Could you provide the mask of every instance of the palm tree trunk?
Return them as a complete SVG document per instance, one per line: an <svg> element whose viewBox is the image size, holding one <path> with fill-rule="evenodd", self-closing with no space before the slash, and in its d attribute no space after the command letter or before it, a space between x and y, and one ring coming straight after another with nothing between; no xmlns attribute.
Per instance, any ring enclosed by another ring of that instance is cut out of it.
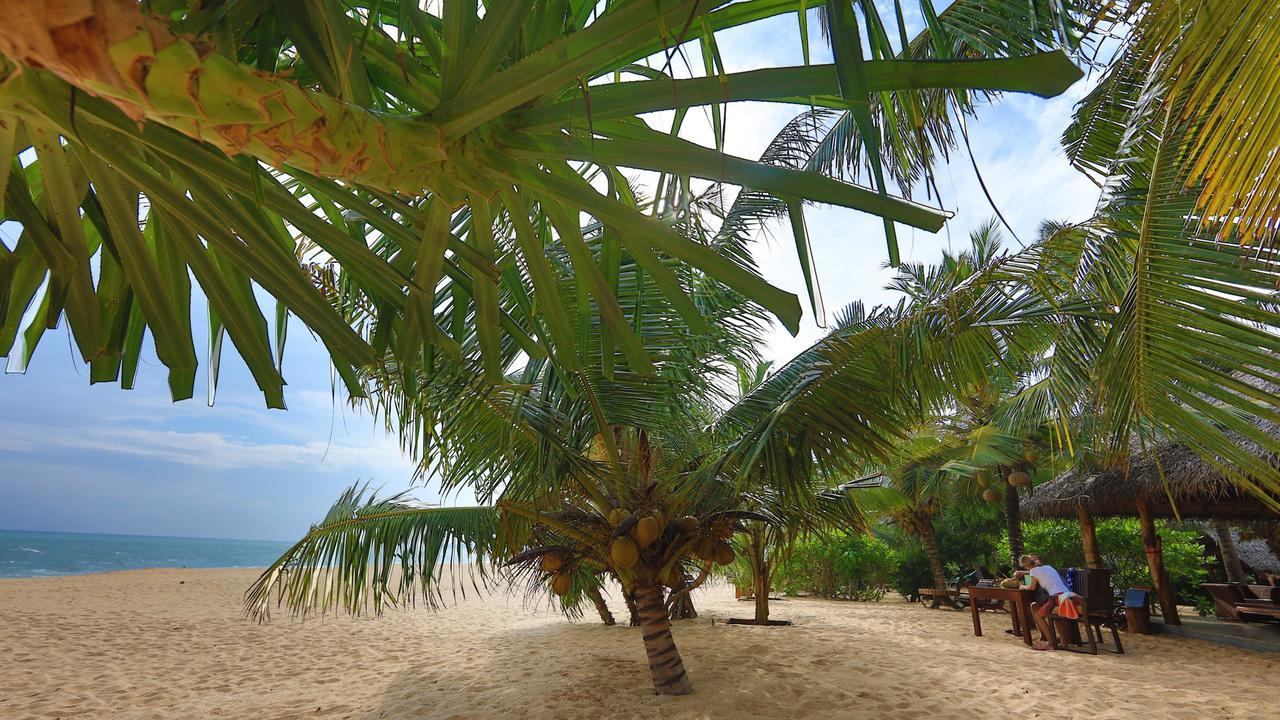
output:
<svg viewBox="0 0 1280 720"><path fill-rule="evenodd" d="M603 623L610 626L617 624L598 587L593 587L587 590L587 594L594 605Z"/></svg>
<svg viewBox="0 0 1280 720"><path fill-rule="evenodd" d="M752 574L753 597L755 607L754 620L757 625L767 625L769 616L769 604L770 574L769 565L765 557L765 550L764 533L756 526L750 536L750 552L749 563Z"/></svg>
<svg viewBox="0 0 1280 720"><path fill-rule="evenodd" d="M753 588L755 611L754 620L757 625L767 625L769 618L769 593L770 585L769 570L766 563L761 566L753 569Z"/></svg>
<svg viewBox="0 0 1280 720"><path fill-rule="evenodd" d="M687 619L694 619L698 617L697 612L692 600L692 596L691 592L686 592L677 599L670 609L669 616L670 620ZM684 579L685 585L691 584L692 580L686 575Z"/></svg>
<svg viewBox="0 0 1280 720"><path fill-rule="evenodd" d="M639 627L641 623L639 611L634 594L628 593L624 590L624 600L627 606L629 613L629 627Z"/></svg>
<svg viewBox="0 0 1280 720"><path fill-rule="evenodd" d="M918 512L916 519L916 525L929 560L934 582L935 589L942 590L947 590L947 583L939 551L937 547L934 527L931 516L924 512ZM935 595L933 604L936 608L941 602L941 596Z"/></svg>
<svg viewBox="0 0 1280 720"><path fill-rule="evenodd" d="M1004 501L1005 501L1005 509L1006 527L1009 539L1011 562L1014 572L1020 568L1019 559L1024 552L1024 544L1021 523L1018 487L1008 484L1009 469L1001 467L1001 474L1006 482Z"/></svg>
<svg viewBox="0 0 1280 720"><path fill-rule="evenodd" d="M681 695L690 693L693 689L683 665L682 659L672 637L661 586L654 585L636 588L636 597L646 653L649 662L655 694Z"/></svg>
<svg viewBox="0 0 1280 720"><path fill-rule="evenodd" d="M1218 544L1221 557L1229 583L1243 584L1246 580L1244 571L1230 527L1226 521L1220 519L1216 519L1211 522Z"/></svg>

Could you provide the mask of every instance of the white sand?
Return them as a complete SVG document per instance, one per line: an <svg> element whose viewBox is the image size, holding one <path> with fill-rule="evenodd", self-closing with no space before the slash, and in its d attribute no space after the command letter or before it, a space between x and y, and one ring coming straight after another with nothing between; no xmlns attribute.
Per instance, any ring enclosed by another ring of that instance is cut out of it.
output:
<svg viewBox="0 0 1280 720"><path fill-rule="evenodd" d="M695 596L701 618L677 622L674 631L696 691L680 698L652 696L638 629L601 625L593 615L573 624L550 612L526 610L518 597L470 598L437 615L421 609L356 620L344 616L300 622L280 617L264 627L240 618L238 600L256 573L244 570L149 570L74 577L0 581L0 718L577 718L935 718L939 717L1150 718L1266 717L1280 704L1280 658L1170 637L1124 637L1126 656L1033 652L1003 631L1007 617L986 615L983 638L974 638L968 613L930 610L890 599L877 604L792 599L774 604L774 617L795 620L795 627L765 628L725 625L725 617L749 615L750 604L734 602L730 588L718 587ZM625 623L622 603L610 598L616 615Z"/></svg>

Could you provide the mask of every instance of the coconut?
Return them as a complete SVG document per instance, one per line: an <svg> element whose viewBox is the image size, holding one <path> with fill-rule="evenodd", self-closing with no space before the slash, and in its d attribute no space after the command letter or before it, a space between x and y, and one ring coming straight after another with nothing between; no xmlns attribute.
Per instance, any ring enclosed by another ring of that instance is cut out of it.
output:
<svg viewBox="0 0 1280 720"><path fill-rule="evenodd" d="M628 569L635 566L639 558L639 553L635 542L626 537L620 537L613 540L610 550L610 555L613 563L616 567L621 568Z"/></svg>
<svg viewBox="0 0 1280 720"><path fill-rule="evenodd" d="M713 558L715 563L722 566L726 566L732 564L735 559L735 553L731 545L726 542L717 542L713 548Z"/></svg>
<svg viewBox="0 0 1280 720"><path fill-rule="evenodd" d="M634 529L634 535L637 546L641 549L646 548L658 539L661 533L661 527L657 519L651 516L647 516L639 519Z"/></svg>
<svg viewBox="0 0 1280 720"><path fill-rule="evenodd" d="M690 515L689 516L685 516L676 521L676 528L682 533L689 534L696 530L699 525L699 519Z"/></svg>
<svg viewBox="0 0 1280 720"><path fill-rule="evenodd" d="M660 510L655 510L651 513L654 518L657 521L660 533L664 530L667 525L667 519L664 513Z"/></svg>
<svg viewBox="0 0 1280 720"><path fill-rule="evenodd" d="M630 513L624 508L615 508L609 513L608 518L610 524L616 527L622 523Z"/></svg>
<svg viewBox="0 0 1280 720"><path fill-rule="evenodd" d="M1025 487L1031 484L1031 478L1029 474L1023 471L1016 471L1009 474L1008 479L1009 484L1015 487Z"/></svg>
<svg viewBox="0 0 1280 720"><path fill-rule="evenodd" d="M560 596L566 595L570 590L572 586L572 575L568 572L560 572L552 576L552 581L551 585L553 592Z"/></svg>
<svg viewBox="0 0 1280 720"><path fill-rule="evenodd" d="M703 536L696 542L693 553L704 560L714 560L716 542L715 538L708 536Z"/></svg>
<svg viewBox="0 0 1280 720"><path fill-rule="evenodd" d="M982 493L982 497L989 503L998 503L1002 498L1002 494L997 490L993 488L989 488Z"/></svg>
<svg viewBox="0 0 1280 720"><path fill-rule="evenodd" d="M541 555L541 569L545 572L550 573L554 573L560 570L564 564L564 556L558 552L549 552Z"/></svg>
<svg viewBox="0 0 1280 720"><path fill-rule="evenodd" d="M1030 448L1024 451L1023 456L1026 461L1033 463L1038 459L1038 454L1035 448Z"/></svg>
<svg viewBox="0 0 1280 720"><path fill-rule="evenodd" d="M585 452L585 456L589 459L596 462L603 462L608 459L608 453L604 442L604 438L602 434L597 433L591 440L588 445Z"/></svg>

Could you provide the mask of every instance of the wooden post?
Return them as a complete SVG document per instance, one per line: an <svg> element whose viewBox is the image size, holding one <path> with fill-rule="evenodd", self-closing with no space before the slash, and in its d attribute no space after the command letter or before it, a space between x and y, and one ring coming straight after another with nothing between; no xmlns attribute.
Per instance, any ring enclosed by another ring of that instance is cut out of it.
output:
<svg viewBox="0 0 1280 720"><path fill-rule="evenodd" d="M1164 622L1171 625L1181 625L1173 593L1163 562L1161 542L1156 531L1149 504L1145 498L1138 498L1137 507L1140 520L1143 546L1155 590L1160 603Z"/></svg>
<svg viewBox="0 0 1280 720"><path fill-rule="evenodd" d="M1077 506L1077 513L1080 529L1085 561L1088 568L1102 568L1103 566L1100 552L1097 544L1096 529L1093 519L1087 509L1082 506Z"/></svg>
<svg viewBox="0 0 1280 720"><path fill-rule="evenodd" d="M1012 571L1015 572L1022 569L1019 563L1019 558L1025 551L1021 525L1019 494L1018 488L1007 481L1012 471L1011 467L1001 466L999 471L1004 482L1004 498L1006 527L1010 546Z"/></svg>

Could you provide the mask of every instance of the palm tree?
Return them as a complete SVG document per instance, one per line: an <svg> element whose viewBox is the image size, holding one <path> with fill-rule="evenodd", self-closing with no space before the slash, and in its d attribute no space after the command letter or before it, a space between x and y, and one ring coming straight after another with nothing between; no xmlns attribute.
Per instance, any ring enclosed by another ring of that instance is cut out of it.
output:
<svg viewBox="0 0 1280 720"><path fill-rule="evenodd" d="M1039 380L1022 389L1017 402L997 412L1003 425L1030 429L1051 424L1063 446L1073 446L1078 460L1084 449L1069 434L1087 419L1092 453L1123 467L1129 450L1166 437L1182 442L1269 502L1280 485L1280 471L1260 460L1232 438L1264 442L1252 418L1280 418L1280 400L1256 389L1280 377L1276 360L1280 305L1274 285L1280 262L1277 238L1280 126L1271 109L1269 92L1280 72L1272 47L1278 10L1269 0L1182 2L1178 0L1128 0L1102 3L1018 2L956 0L898 53L898 57L960 57L996 44L1012 47L1063 47L1098 67L1101 79L1079 107L1062 140L1068 159L1102 188L1095 217L1077 225L1051 229L1059 235L1075 235L1079 242L1054 304L1093 306L1094 317L1063 311ZM898 132L882 143L864 142L853 112L841 113L805 141L818 147L804 164L841 177L869 177L881 165L905 192L920 183L933 190L931 163L968 139L964 124L974 105L966 92L941 89L883 94L870 108L880 127L923 127L918 133ZM1043 22L1006 24L995 19L1018 14L1038 16ZM884 38L880 56L892 56L892 44Z"/></svg>
<svg viewBox="0 0 1280 720"><path fill-rule="evenodd" d="M272 3L149 2L37 3L3 0L0 9L0 141L0 206L23 230L16 247L0 247L0 355L8 356L24 337L11 369L25 369L42 334L64 316L92 381L133 385L145 334L150 333L175 399L191 397L197 365L189 307L196 288L208 299L210 400L225 336L244 359L270 407L284 407L280 362L287 318L294 314L325 344L349 390L359 393L358 370L390 354L406 367L432 364L434 356L465 356L501 384L503 345L516 344L531 358L558 354L567 363L579 352L532 228L542 218L560 224L583 213L612 230L610 243L638 257L693 326L701 325L696 307L664 263L670 259L747 295L795 331L801 312L797 297L766 284L735 247L707 247L672 230L671 219L629 192L623 169L654 171L681 178L658 195L686 198L691 178L705 178L787 198L798 216L801 201L832 203L881 215L887 222L937 230L946 213L889 194L788 167L772 167L724 154L721 103L758 100L857 108L873 94L912 88L966 88L1058 94L1081 74L1063 54L1043 53L932 63L863 56L851 5L832 1L834 63L727 73L717 59L716 33L770 17L804 11L805 3L710 0L539 3L442 0L430 11L403 0L290 0ZM650 373L654 362L621 314L608 260L591 256L569 230L566 241L575 281L587 287L628 367ZM712 150L678 138L687 111L708 106L720 143ZM705 76L676 77L672 58L695 42L708 60ZM670 130L652 130L641 115L676 110ZM275 299L274 313L260 308L257 288ZM478 327L480 341L464 347L461 336ZM493 236L494 225L515 230L505 239Z"/></svg>
<svg viewBox="0 0 1280 720"><path fill-rule="evenodd" d="M825 479L890 459L922 412L952 405L949 396L988 377L991 348L1016 348L1049 306L1035 288L1013 292L993 280L1021 267L1042 267L1044 286L1057 267L1050 244L984 265L981 282L959 283L943 298L865 313L857 305L842 316L837 332L772 373L754 357L763 316L747 298L708 279L688 285L701 313L712 321L696 333L647 269L627 254L619 257L614 276L623 310L656 363L656 374L640 374L620 363L621 349L602 340L609 326L595 317L588 292L575 283L561 234L568 225L537 221L538 240L546 249L585 364L570 365L557 356L531 359L495 387L448 357L408 374L389 357L365 378L371 405L448 491L468 490L482 503L472 508L424 508L350 495L261 578L248 595L249 611L264 616L274 598L296 612L329 607L376 610L420 596L433 605L440 600L441 565L469 559L480 582L502 584L522 580L530 591L553 592L576 602L583 579L611 575L638 611L658 693L682 693L691 689L670 635L667 609L706 578L716 562L727 564L737 555L727 541L738 535L749 557L765 558L755 577L759 599L767 597L768 553L784 547L787 536L857 510L845 490L820 491ZM722 241L768 216L769 208L736 202L712 237ZM692 238L711 231L692 210L681 215L677 227ZM592 252L602 251L610 239L607 228L582 234ZM519 359L520 348L504 346L503 367ZM732 371L739 373L737 398L726 393ZM943 353L929 338L947 338L952 346ZM841 384L842 395L826 392L830 378Z"/></svg>

